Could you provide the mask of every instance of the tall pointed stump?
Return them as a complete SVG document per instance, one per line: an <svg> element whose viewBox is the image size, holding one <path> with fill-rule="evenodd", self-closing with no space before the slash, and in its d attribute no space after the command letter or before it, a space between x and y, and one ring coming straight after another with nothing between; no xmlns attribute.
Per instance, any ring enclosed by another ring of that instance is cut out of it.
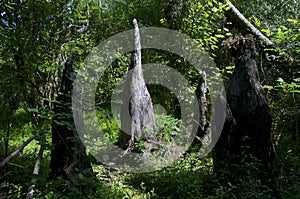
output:
<svg viewBox="0 0 300 199"><path fill-rule="evenodd" d="M129 98L123 101L130 103L123 104L121 116L121 124L123 132L122 131L120 143L122 148L126 149L125 153L131 150L136 150L135 141L138 140L143 140L147 142L146 147L144 153L149 154L154 145L156 141L155 125L155 121L153 107L151 98L143 77L141 55L141 47L139 30L138 25L136 20L134 18L133 22L134 26L134 48L133 61L134 65L131 73L129 73L127 80L127 89L125 89L124 98Z"/></svg>

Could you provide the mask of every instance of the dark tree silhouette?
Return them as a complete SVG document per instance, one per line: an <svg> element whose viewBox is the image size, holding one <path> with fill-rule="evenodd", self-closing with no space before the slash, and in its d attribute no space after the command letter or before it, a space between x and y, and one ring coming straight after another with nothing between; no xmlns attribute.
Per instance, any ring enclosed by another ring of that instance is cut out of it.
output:
<svg viewBox="0 0 300 199"><path fill-rule="evenodd" d="M218 141L215 146L212 152L214 161L214 171L217 172L221 171L223 166L227 167L223 169L229 170L230 165L235 164L239 161L234 158L234 157L238 157L236 156L241 153L241 138L242 138L238 131L236 122L229 107L225 98L225 95L220 95L216 101L217 105L217 106L226 105L226 111L225 121L224 124L223 129Z"/></svg>
<svg viewBox="0 0 300 199"><path fill-rule="evenodd" d="M234 153L237 157L241 157L244 151L245 152L252 155L262 162L261 170L267 172L271 171L275 153L271 137L271 116L267 100L263 89L259 81L259 77L255 60L255 46L254 39L251 35L243 36L239 35L233 39L226 40L226 44L231 54L235 59L235 69L233 74L230 79L226 88L227 100L228 103L226 121L222 134L214 150L215 162L218 167L218 161L228 159L228 154L233 155Z"/></svg>
<svg viewBox="0 0 300 199"><path fill-rule="evenodd" d="M50 166L51 170L50 178L56 178L59 176L66 178L74 173L75 168L81 169L91 169L91 166L88 160L86 155L85 148L81 142L79 138L78 134L75 128L73 118L71 105L73 100L71 99L73 87L73 82L76 76L75 73L72 60L68 59L65 64L65 68L63 72L62 82L58 93L57 102L53 110L55 115L53 119L52 126L52 146Z"/></svg>

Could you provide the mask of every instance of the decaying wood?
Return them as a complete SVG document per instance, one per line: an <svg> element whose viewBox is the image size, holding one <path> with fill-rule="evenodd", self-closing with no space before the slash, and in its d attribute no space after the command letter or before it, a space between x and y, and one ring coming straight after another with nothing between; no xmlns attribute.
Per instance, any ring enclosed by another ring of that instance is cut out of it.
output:
<svg viewBox="0 0 300 199"><path fill-rule="evenodd" d="M26 199L32 199L35 191L35 186L37 182L37 178L36 177L39 173L40 168L41 164L41 161L45 148L44 144L46 140L46 134L44 133L41 138L42 138L42 142L38 155L33 171L33 176L31 181L32 185L28 188L28 193L27 191Z"/></svg>
<svg viewBox="0 0 300 199"><path fill-rule="evenodd" d="M72 60L68 59L66 62L64 71L63 72L62 82L59 91L57 99L57 104L55 105L53 110L55 114L52 124L52 144L53 148L51 152L51 159L50 164L51 172L50 174L51 178L56 178L59 176L66 178L71 176L75 172L75 168L78 168L79 170L90 169L92 168L87 158L84 145L80 142L79 136L74 124L72 110L72 99L71 99L73 88L73 82L76 76Z"/></svg>
<svg viewBox="0 0 300 199"><path fill-rule="evenodd" d="M144 80L142 72L141 49L140 37L138 25L136 20L133 20L134 28L134 42L135 46L134 59L134 65L132 78L131 91L131 95L130 104L131 110L130 110L132 118L131 133L132 136L136 136L140 137L145 136L146 140L154 132L155 126L154 114L153 110L152 101Z"/></svg>
<svg viewBox="0 0 300 199"><path fill-rule="evenodd" d="M197 103L194 103L199 107L195 107L195 110L193 131L196 132L196 138L194 141L192 145L197 144L198 142L202 143L203 139L204 136L209 134L208 130L209 124L207 121L206 117L207 111L207 99L206 101L207 85L206 74L204 70L200 76L196 90L196 97Z"/></svg>
<svg viewBox="0 0 300 199"><path fill-rule="evenodd" d="M275 153L271 137L271 116L267 100L263 89L260 83L255 58L255 44L253 36L249 35L244 37L240 35L226 42L229 51L235 59L235 69L233 74L230 78L226 89L227 101L229 106L227 116L228 124L224 128L220 139L218 143L223 149L217 149L219 159L223 159L226 157L220 153L220 150L226 150L230 153L242 157L243 151L252 155L262 162L262 171L268 172L271 171ZM235 130L229 129L236 121L237 129Z"/></svg>
<svg viewBox="0 0 300 199"><path fill-rule="evenodd" d="M36 135L35 135L31 137L27 140L16 150L7 157L2 161L0 163L0 168L1 168L15 156L23 150L30 142L36 138Z"/></svg>
<svg viewBox="0 0 300 199"><path fill-rule="evenodd" d="M225 11L225 15L227 19L231 24L230 26L231 26L238 30L238 32L244 35L251 34L258 40L259 47L262 52L263 55L266 56L267 60L270 60L273 65L274 63L274 67L279 68L281 67L286 68L287 64L291 65L294 61L292 57L287 53L277 49L279 48L267 37L259 30L249 21L246 18L230 1L231 0L223 0L223 2L228 4L229 8L230 9ZM283 63L282 60L286 60Z"/></svg>
<svg viewBox="0 0 300 199"><path fill-rule="evenodd" d="M140 36L137 22L134 18L133 22L134 26L134 49L135 49L133 57L134 67L133 65L132 73L128 79L126 79L130 82L126 85L130 88L124 91L130 93L125 93L125 97L129 97L129 104L126 104L123 106L129 106L129 116L131 118L122 118L122 129L127 132L120 136L122 137L121 144L123 148L127 148L125 153L130 150L134 149L134 142L136 138L144 140L148 143L146 147L148 152L153 148L152 143L156 142L155 127L155 123L153 107L151 97L144 80L142 71L141 50ZM124 108L128 111L128 107ZM128 115L124 115L127 117Z"/></svg>
<svg viewBox="0 0 300 199"><path fill-rule="evenodd" d="M200 113L199 118L199 122L201 126L202 131L205 131L204 126L206 125L206 121L207 105L206 95L207 91L207 86L206 73L203 71L199 81L199 83L196 90L196 96L198 101Z"/></svg>
<svg viewBox="0 0 300 199"><path fill-rule="evenodd" d="M229 10L225 12L225 14L229 20L233 23L235 23L235 27L239 27L240 31L241 31L247 34L251 34L253 35L261 41L263 42L266 47L274 47L274 43L271 41L260 31L250 22L249 22L241 12L228 0L223 0L223 2L227 3L230 9Z"/></svg>
<svg viewBox="0 0 300 199"><path fill-rule="evenodd" d="M237 163L235 159L236 155L240 153L241 149L241 145L240 145L242 137L240 136L238 131L236 122L233 116L230 108L228 104L227 105L226 96L222 94L218 97L217 102L217 106L226 106L225 120L223 128L220 136L217 142L212 151L213 158L214 162L214 172L217 173L225 166L227 167L226 170L230 170L227 168L229 167L233 164Z"/></svg>

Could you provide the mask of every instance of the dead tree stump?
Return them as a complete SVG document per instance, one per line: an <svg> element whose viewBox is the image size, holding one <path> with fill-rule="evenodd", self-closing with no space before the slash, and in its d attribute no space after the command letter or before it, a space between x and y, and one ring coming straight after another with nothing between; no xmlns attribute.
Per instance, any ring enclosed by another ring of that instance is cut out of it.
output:
<svg viewBox="0 0 300 199"><path fill-rule="evenodd" d="M262 162L262 166L260 169L266 173L271 171L275 153L271 137L271 116L267 100L263 89L259 81L259 77L255 59L255 47L254 38L250 35L244 36L238 36L233 39L230 39L225 43L229 49L230 53L235 59L235 69L233 74L230 78L226 90L228 104L226 122L221 136L214 150L215 156L215 162L228 158L228 154L234 154L241 158L244 153L251 154ZM241 163L235 162L236 165ZM221 153L222 149L225 151Z"/></svg>
<svg viewBox="0 0 300 199"><path fill-rule="evenodd" d="M123 131L121 135L120 144L122 148L126 149L125 154L129 151L136 149L135 144L135 140L139 139L147 142L144 154L149 154L153 148L157 139L155 131L155 123L153 107L151 97L144 80L142 71L141 50L140 37L138 25L136 20L134 18L133 22L134 26L134 50L133 59L134 65L132 71L128 76L127 81L127 87L124 92L124 98L125 104L123 104L121 116L121 123Z"/></svg>
<svg viewBox="0 0 300 199"><path fill-rule="evenodd" d="M72 112L72 99L71 99L73 88L73 82L76 76L75 73L72 60L68 59L66 62L64 71L63 72L62 82L58 93L57 102L55 105L53 110L55 115L53 119L52 126L52 146L50 166L51 170L50 177L52 178L56 178L60 176L66 178L71 176L75 172L75 168L80 170L87 169L91 169L91 166L87 158L84 145L82 144L80 140L74 124Z"/></svg>
<svg viewBox="0 0 300 199"><path fill-rule="evenodd" d="M240 164L238 160L235 159L235 157L239 158L238 155L241 155L241 143L242 137L239 133L238 131L236 122L233 116L230 108L226 100L225 95L222 94L218 97L217 102L217 106L221 106L224 105L226 106L225 119L224 125L220 136L212 152L214 163L214 172L218 173L218 172L222 170L222 169L229 170L229 167L233 164ZM223 167L225 166L226 168Z"/></svg>

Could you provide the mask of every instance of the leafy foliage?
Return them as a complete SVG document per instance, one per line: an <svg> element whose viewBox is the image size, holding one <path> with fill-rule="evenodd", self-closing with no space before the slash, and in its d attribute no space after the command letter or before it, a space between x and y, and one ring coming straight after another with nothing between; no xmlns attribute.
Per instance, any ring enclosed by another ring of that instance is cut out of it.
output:
<svg viewBox="0 0 300 199"><path fill-rule="evenodd" d="M155 26L174 29L186 34L195 39L206 49L215 60L225 78L231 75L234 68L225 53L219 48L222 41L233 33L225 27L223 11L227 9L225 4L215 0L196 1L170 0L163 1L155 0L103 0L79 1L57 0L39 1L19 0L15 1L3 0L0 4L0 133L0 159L3 159L21 145L23 141L44 127L50 127L51 122L62 122L52 120L55 115L51 109L58 103L55 99L59 87L63 64L68 57L72 57L77 69L83 66L83 61L88 53L103 40L115 34L132 28L132 19L137 18L141 27ZM213 173L212 157L208 156L200 161L197 155L197 150L193 150L168 167L151 173L138 174L120 173L106 168L95 161L93 167L95 176L87 177L85 171L79 171L69 180L48 180L51 137L48 130L46 147L35 193L35 198L217 198L300 198L299 129L300 56L299 45L300 34L299 11L300 4L296 1L288 0L264 1L260 0L242 1L233 1L242 13L274 42L279 49L274 50L266 49L267 58L259 57L260 75L269 99L273 114L273 136L278 154L273 171L274 177L266 182L259 181L256 175L259 163L254 160L243 168L236 168L248 174L241 179L235 175L229 180L227 172L217 176ZM103 131L112 143L117 143L120 134L117 122L113 120L111 113L110 100L113 89L119 83L131 64L131 53L121 56L110 65L99 81L96 96L97 116ZM0 171L0 197L20 198L25 197L30 181L37 152L41 142L37 140L29 145L14 159ZM164 106L165 112L156 115L159 138L166 142L179 133L180 119L176 117L175 107L178 103L172 93L156 85L148 85L154 103ZM184 59L173 54L152 49L143 49L143 63L155 63L165 64L174 68L187 78L192 86L196 87L200 75ZM56 116L64 117L67 113L60 113Z"/></svg>

